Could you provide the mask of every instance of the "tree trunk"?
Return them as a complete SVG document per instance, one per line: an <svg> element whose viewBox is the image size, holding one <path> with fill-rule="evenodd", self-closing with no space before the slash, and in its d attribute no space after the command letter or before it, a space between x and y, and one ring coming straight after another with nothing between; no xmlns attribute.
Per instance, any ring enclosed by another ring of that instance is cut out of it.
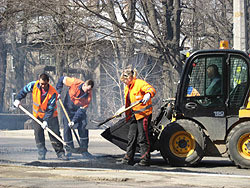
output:
<svg viewBox="0 0 250 188"><path fill-rule="evenodd" d="M0 26L0 112L2 112L4 103L4 98L5 82L6 75L7 61L7 55L6 44L4 38L4 33L3 28L4 27Z"/></svg>
<svg viewBox="0 0 250 188"><path fill-rule="evenodd" d="M21 43L19 44L14 40L12 41L16 43L15 44L14 46L16 47L14 57L15 62L16 80L18 90L19 90L27 83L24 83L24 77L25 77L24 73L25 61L26 57L27 37L27 21L25 18L22 25L22 32L21 39ZM16 39L16 36L15 37Z"/></svg>

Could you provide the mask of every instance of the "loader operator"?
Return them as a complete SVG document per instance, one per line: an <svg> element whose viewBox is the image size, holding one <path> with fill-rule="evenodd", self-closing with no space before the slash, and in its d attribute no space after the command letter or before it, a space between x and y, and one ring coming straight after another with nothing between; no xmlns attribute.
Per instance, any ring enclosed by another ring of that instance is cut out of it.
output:
<svg viewBox="0 0 250 188"><path fill-rule="evenodd" d="M209 85L206 89L206 95L216 95L221 94L221 76L218 70L218 69L217 65L213 64L207 67L207 75L210 80L210 84Z"/></svg>
<svg viewBox="0 0 250 188"><path fill-rule="evenodd" d="M44 73L40 75L39 80L30 82L25 86L23 88L18 94L16 99L14 102L14 106L18 107L22 99L26 97L27 93L32 93L33 105L33 113L34 117L41 121L43 126L38 125L37 123L33 123L34 133L35 137L36 145L38 149L38 160L45 160L47 150L45 144L44 129L47 127L51 129L54 133L60 137L60 133L58 120L57 105L56 103L58 94L56 90L49 83L49 76ZM60 142L53 136L49 132L49 137L52 145L57 155L58 159L63 160L69 160L65 155L65 151L64 151L62 143Z"/></svg>
<svg viewBox="0 0 250 188"><path fill-rule="evenodd" d="M65 114L63 115L64 135L64 139L67 144L73 148L74 146L72 134L71 129L72 128L78 129L78 133L80 138L80 147L82 152L83 150L82 157L84 159L90 159L95 158L88 152L89 134L88 129L86 129L87 123L87 118L86 111L88 106L91 101L92 97L92 89L94 86L94 82L91 80L83 81L79 79L71 77L63 76L59 78L56 88L59 94L61 94L62 90L64 84L69 88L65 97L64 102L63 102L66 110L71 121L69 123ZM67 152L66 156L71 158L72 154L66 147L66 152Z"/></svg>
<svg viewBox="0 0 250 188"><path fill-rule="evenodd" d="M152 116L152 103L151 98L155 96L156 90L149 84L146 81L136 78L136 71L130 68L124 70L120 78L126 85L124 93L125 93L125 107L129 106L137 101L141 100L142 102L137 105L130 110L126 111L126 119L131 121L129 129L128 138L128 143L125 155L121 161L117 162L117 164L133 165L134 163L134 158L137 142L138 141L140 149L140 153L141 155L139 163L135 164L137 166L150 166L150 145L149 136L148 132Z"/></svg>

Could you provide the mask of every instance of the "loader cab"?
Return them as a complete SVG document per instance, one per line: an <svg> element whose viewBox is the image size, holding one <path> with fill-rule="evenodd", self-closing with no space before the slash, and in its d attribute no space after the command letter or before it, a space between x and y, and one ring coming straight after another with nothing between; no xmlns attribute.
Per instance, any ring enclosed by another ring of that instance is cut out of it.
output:
<svg viewBox="0 0 250 188"><path fill-rule="evenodd" d="M249 57L243 52L235 50L202 50L196 52L189 57L186 62L179 86L176 103L177 108L185 117L195 119L201 123L211 134L210 135L212 140L222 140L225 138L226 132L232 124L238 121L238 114L241 106L246 105L249 87Z"/></svg>

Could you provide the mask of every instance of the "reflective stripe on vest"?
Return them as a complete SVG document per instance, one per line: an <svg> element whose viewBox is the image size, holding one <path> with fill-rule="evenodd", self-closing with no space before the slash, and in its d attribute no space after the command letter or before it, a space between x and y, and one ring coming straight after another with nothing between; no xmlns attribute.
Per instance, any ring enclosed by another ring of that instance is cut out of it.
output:
<svg viewBox="0 0 250 188"><path fill-rule="evenodd" d="M141 112L143 112L148 109L152 107L152 104L147 106L146 107L136 111L133 112L136 114L137 114Z"/></svg>

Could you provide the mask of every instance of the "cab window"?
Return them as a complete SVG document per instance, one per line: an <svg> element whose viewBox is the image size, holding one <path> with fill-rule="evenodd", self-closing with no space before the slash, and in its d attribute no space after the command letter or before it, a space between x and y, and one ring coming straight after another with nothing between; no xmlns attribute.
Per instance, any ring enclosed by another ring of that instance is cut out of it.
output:
<svg viewBox="0 0 250 188"><path fill-rule="evenodd" d="M242 106L247 87L248 73L248 69L247 64L244 59L241 58L236 56L232 56L230 59L230 86L229 103L229 107L237 109Z"/></svg>
<svg viewBox="0 0 250 188"><path fill-rule="evenodd" d="M223 91L223 73L222 69L223 57L202 57L194 60L191 67L189 75L189 82L186 89L187 89L187 97L204 96L215 96L222 95Z"/></svg>

